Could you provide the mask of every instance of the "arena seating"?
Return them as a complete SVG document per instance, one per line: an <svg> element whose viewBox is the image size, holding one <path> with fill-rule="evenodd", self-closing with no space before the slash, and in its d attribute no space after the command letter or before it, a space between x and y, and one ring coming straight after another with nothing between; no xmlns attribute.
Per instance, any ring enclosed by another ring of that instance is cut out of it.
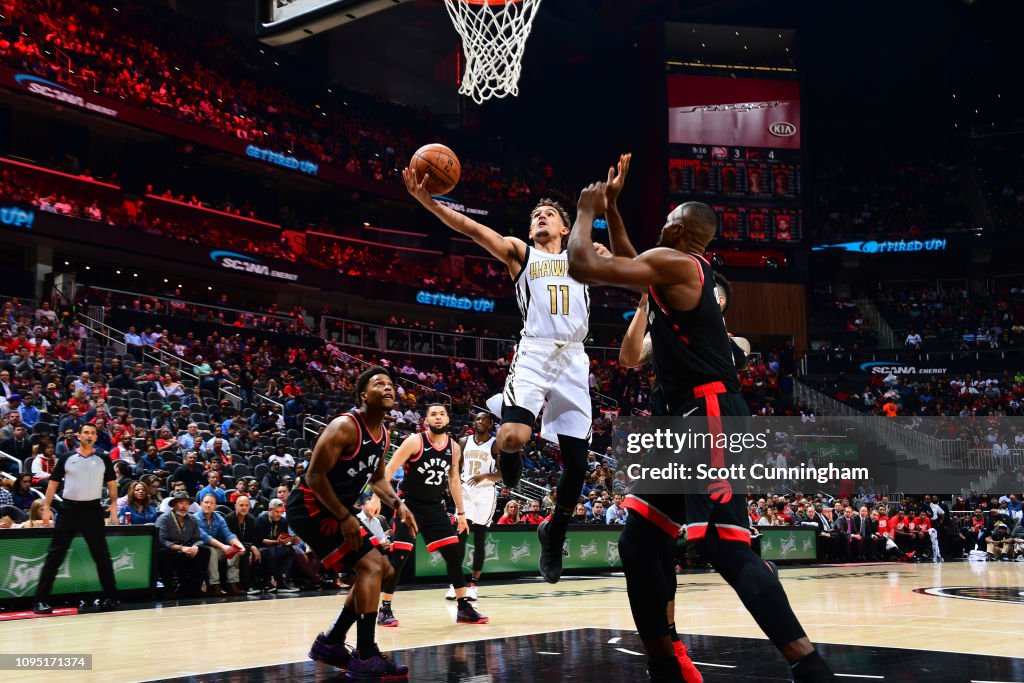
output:
<svg viewBox="0 0 1024 683"><path fill-rule="evenodd" d="M445 130L427 113L342 89L333 84L305 79L301 84L283 76L280 63L289 59L282 52L270 54L256 43L245 44L208 25L188 19L165 8L143 5L76 4L73 14L65 9L67 3L30 0L5 7L6 21L0 29L0 62L41 76L218 131L228 135L314 159L381 182L400 184L400 170L424 140L446 141L457 150L463 138ZM480 149L498 144L477 139L463 156L459 199L496 205L528 203L553 192L572 197L555 179L552 165L532 159L514 161L516 150ZM303 73L301 64L287 73ZM205 55L202 65L196 61L196 55ZM54 19L74 15L74 21Z"/></svg>

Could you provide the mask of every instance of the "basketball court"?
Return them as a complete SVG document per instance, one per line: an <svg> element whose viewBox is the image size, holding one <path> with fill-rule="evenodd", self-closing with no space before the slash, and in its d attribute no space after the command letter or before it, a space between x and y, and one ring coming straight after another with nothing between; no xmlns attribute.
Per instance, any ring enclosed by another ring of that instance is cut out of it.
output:
<svg viewBox="0 0 1024 683"><path fill-rule="evenodd" d="M781 580L808 633L842 679L934 683L1024 682L1024 665L1019 624L1024 603L1024 563L954 564L876 564L781 568ZM481 585L479 609L492 619L487 625L455 625L455 604L444 600L442 586L400 590L394 609L402 624L396 629L377 629L381 647L410 668L410 681L607 681L611 683L644 680L646 656L633 627L622 576L568 577L555 586L534 579ZM18 680L305 681L341 679L338 671L305 658L313 636L333 620L343 597L337 594L304 597L265 597L138 607L119 613L40 618L3 624L8 642L15 636L26 652L93 653L93 671L21 673ZM785 663L756 626L731 589L713 572L678 575L677 625L706 681L789 681Z"/></svg>

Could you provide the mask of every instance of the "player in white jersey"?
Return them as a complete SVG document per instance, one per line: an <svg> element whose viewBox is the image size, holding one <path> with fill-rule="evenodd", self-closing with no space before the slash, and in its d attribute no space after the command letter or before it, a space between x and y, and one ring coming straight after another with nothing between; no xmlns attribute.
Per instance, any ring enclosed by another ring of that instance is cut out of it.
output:
<svg viewBox="0 0 1024 683"><path fill-rule="evenodd" d="M482 411L476 415L473 425L473 434L462 438L459 443L463 454L461 475L463 486L463 499L470 530L473 536L473 556L471 568L471 576L467 581L467 596L472 600L477 600L478 586L486 554L486 533L493 520L498 496L494 484L502 477L497 471L498 446L496 437L492 435L494 424L491 414ZM468 538L467 534L460 537L464 545ZM450 592L453 600L455 594L453 588Z"/></svg>
<svg viewBox="0 0 1024 683"><path fill-rule="evenodd" d="M522 448L531 436L533 426L544 407L540 436L559 443L563 467L554 514L537 528L541 539L540 572L548 582L558 582L562 567L562 550L569 520L582 489L592 425L588 358L583 347L589 328L589 295L587 287L569 277L565 246L572 221L567 211L556 201L542 198L531 213L528 245L520 238L499 235L496 231L434 201L425 188L426 178L420 179L414 170L407 168L402 173L408 192L450 228L468 237L506 265L515 285L518 304L524 319L521 339L509 368L503 393L502 422L497 434L500 473L505 484L513 488L522 476ZM619 171L609 170L609 179L620 190L626 174L620 159Z"/></svg>

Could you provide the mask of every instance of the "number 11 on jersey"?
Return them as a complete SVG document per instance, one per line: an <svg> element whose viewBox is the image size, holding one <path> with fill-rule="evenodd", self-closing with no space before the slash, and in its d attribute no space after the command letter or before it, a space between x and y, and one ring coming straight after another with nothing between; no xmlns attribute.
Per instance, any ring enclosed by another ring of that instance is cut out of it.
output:
<svg viewBox="0 0 1024 683"><path fill-rule="evenodd" d="M562 315L569 315L569 289L568 285L548 285L547 288L549 292L551 305L551 315L558 315L558 293L561 292L562 310Z"/></svg>

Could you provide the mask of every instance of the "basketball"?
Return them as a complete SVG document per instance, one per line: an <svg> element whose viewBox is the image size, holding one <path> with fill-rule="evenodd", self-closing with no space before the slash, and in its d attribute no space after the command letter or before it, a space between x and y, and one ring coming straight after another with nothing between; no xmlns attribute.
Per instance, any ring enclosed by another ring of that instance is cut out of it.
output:
<svg viewBox="0 0 1024 683"><path fill-rule="evenodd" d="M431 195L441 195L451 191L459 181L461 172L461 164L458 158L452 150L446 146L439 143L433 143L422 146L414 153L409 167L415 171L418 179L422 181L425 175L429 175L425 186Z"/></svg>

